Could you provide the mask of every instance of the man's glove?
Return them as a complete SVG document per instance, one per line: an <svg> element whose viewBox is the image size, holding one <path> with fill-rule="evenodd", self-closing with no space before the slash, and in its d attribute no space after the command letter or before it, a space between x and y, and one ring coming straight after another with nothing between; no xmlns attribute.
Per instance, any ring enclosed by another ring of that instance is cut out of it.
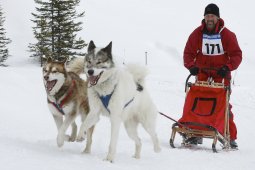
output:
<svg viewBox="0 0 255 170"><path fill-rule="evenodd" d="M199 68L195 66L193 68L192 66L189 70L190 74L194 76L198 74L199 70Z"/></svg>
<svg viewBox="0 0 255 170"><path fill-rule="evenodd" d="M229 68L226 66L224 66L220 68L217 72L217 74L223 78L225 78L229 71Z"/></svg>

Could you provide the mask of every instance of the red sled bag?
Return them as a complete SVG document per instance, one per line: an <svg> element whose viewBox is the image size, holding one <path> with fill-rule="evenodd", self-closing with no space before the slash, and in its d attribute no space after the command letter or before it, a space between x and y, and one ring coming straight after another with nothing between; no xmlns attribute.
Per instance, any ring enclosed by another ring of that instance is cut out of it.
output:
<svg viewBox="0 0 255 170"><path fill-rule="evenodd" d="M182 118L177 122L181 123L186 124L189 128L203 130L207 130L209 129L203 126L199 126L199 124L208 125L213 127L219 131L223 136L223 133L224 135L226 103L227 104L226 98L227 90L223 88L207 87L202 86L192 85L189 90L186 97L184 105L183 113Z"/></svg>

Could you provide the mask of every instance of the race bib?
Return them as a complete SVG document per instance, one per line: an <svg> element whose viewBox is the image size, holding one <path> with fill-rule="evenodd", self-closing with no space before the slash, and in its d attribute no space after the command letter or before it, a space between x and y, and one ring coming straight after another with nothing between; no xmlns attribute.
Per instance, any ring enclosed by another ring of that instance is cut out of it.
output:
<svg viewBox="0 0 255 170"><path fill-rule="evenodd" d="M211 35L203 34L202 47L202 53L205 55L212 55L210 56L220 55L224 54L224 50L222 45L221 36L220 34Z"/></svg>

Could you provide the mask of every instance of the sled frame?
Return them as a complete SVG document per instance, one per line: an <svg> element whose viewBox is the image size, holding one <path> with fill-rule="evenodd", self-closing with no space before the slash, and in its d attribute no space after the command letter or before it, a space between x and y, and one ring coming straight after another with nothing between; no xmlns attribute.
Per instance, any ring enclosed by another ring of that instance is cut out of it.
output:
<svg viewBox="0 0 255 170"><path fill-rule="evenodd" d="M217 152L216 148L216 144L219 139L223 145L223 149L229 149L230 147L230 142L229 121L229 103L230 87L224 85L224 81L223 83L219 83L204 81L197 81L194 83L187 83L186 88L187 88L186 95L187 96L191 86L198 86L216 88L222 88L226 90L227 90L226 95L225 119L224 124L224 133L223 135L218 132L218 130L208 125L198 123L194 122L187 122L187 124L205 127L209 130L203 130L191 128L188 128L184 123L182 127L180 123L174 123L172 127L172 131L171 136L169 142L171 147L175 149L174 142L177 131L184 139L182 145L187 145L187 143L185 143L185 139L191 138L192 137L196 137L213 139L212 148L213 152Z"/></svg>

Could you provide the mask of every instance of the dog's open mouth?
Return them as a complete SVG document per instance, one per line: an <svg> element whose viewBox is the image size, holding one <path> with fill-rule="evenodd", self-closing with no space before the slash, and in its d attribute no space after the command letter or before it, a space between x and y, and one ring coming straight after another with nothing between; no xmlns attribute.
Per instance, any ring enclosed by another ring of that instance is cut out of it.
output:
<svg viewBox="0 0 255 170"><path fill-rule="evenodd" d="M53 80L51 81L47 81L46 86L47 91L50 92L53 88L55 85L57 81L58 80Z"/></svg>
<svg viewBox="0 0 255 170"><path fill-rule="evenodd" d="M92 86L96 85L101 76L103 72L104 71L100 72L100 74L96 76L89 76L88 79L89 82L91 86Z"/></svg>

